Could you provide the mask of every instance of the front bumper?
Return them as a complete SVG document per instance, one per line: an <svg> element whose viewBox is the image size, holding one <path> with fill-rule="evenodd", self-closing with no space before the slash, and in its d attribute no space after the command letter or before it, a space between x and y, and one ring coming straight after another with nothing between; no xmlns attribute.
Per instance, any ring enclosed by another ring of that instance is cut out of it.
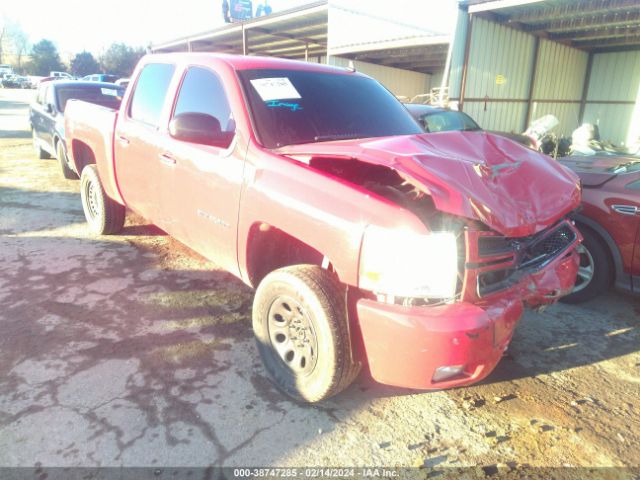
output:
<svg viewBox="0 0 640 480"><path fill-rule="evenodd" d="M501 358L509 343L525 306L537 307L554 302L573 288L579 264L579 257L573 244L564 254L541 269L521 278L519 282L507 290L493 295L477 303L462 302L438 306L418 306L408 307L362 299L357 302L357 313L366 355L373 378L380 383L408 388L423 389L440 389L467 385L481 380L491 373ZM442 381L434 381L434 375L439 368L449 366L463 366L460 374Z"/></svg>

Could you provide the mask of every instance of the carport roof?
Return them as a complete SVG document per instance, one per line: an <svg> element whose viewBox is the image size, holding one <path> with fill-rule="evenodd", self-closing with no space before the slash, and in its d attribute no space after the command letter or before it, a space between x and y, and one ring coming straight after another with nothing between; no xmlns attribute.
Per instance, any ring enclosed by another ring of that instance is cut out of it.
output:
<svg viewBox="0 0 640 480"><path fill-rule="evenodd" d="M213 51L221 53L248 54L275 56L286 58L300 58L306 55L326 55L327 43L328 1L322 0L299 7L242 22L229 24L213 30L165 42L152 45L151 50L155 52L198 51Z"/></svg>
<svg viewBox="0 0 640 480"><path fill-rule="evenodd" d="M237 23L228 24L212 30L152 45L150 49L154 52L173 52L184 51L260 55L294 59L327 55L329 6L327 0L320 0L299 7ZM450 36L432 33L423 33L419 35L413 33L401 38L344 46L331 54L351 59L425 73L432 73L442 70L445 65L450 40Z"/></svg>
<svg viewBox="0 0 640 480"><path fill-rule="evenodd" d="M463 0L459 4L467 7L469 13L548 39L587 51L608 51L640 48L640 2L636 0Z"/></svg>

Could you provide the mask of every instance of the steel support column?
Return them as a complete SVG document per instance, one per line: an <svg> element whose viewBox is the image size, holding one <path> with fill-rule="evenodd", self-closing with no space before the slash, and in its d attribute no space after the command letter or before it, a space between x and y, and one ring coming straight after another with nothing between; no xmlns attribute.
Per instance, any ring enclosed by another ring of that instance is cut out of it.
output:
<svg viewBox="0 0 640 480"><path fill-rule="evenodd" d="M458 104L458 109L463 112L464 99L466 87L467 79L467 74L469 58L469 54L472 34L473 20L473 14L469 13L468 15L467 24L465 43L464 57L460 92L460 96Z"/></svg>
<svg viewBox="0 0 640 480"><path fill-rule="evenodd" d="M531 71L531 79L529 87L527 102L524 119L525 120L525 124L522 129L522 131L526 130L530 122L533 100L533 96L537 74L537 69L539 57L539 53L540 37L534 37L533 61Z"/></svg>

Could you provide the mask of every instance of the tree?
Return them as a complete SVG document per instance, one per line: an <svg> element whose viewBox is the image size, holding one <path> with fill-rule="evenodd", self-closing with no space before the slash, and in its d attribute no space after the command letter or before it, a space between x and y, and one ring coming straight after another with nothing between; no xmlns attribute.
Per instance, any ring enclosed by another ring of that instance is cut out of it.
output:
<svg viewBox="0 0 640 480"><path fill-rule="evenodd" d="M29 69L33 75L48 76L51 71L60 71L64 69L57 49L51 40L44 39L32 46L31 55L31 61L29 65Z"/></svg>
<svg viewBox="0 0 640 480"><path fill-rule="evenodd" d="M17 69L20 71L22 70L22 60L28 49L29 45L29 40L27 34L18 26L11 33L11 41L13 52L15 59Z"/></svg>
<svg viewBox="0 0 640 480"><path fill-rule="evenodd" d="M71 61L70 66L72 74L78 77L81 77L92 74L100 72L100 65L90 52L84 51L83 52L76 54L74 58Z"/></svg>
<svg viewBox="0 0 640 480"><path fill-rule="evenodd" d="M140 48L133 48L123 43L114 43L109 48L102 56L100 60L104 73L116 75L123 77L129 77L139 60L145 53L144 49Z"/></svg>

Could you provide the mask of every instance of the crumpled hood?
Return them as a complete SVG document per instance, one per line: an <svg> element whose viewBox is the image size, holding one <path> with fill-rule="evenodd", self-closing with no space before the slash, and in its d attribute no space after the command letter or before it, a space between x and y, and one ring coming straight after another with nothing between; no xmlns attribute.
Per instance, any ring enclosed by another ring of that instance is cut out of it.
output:
<svg viewBox="0 0 640 480"><path fill-rule="evenodd" d="M484 132L454 132L447 132L294 145L278 149L277 153L289 156L326 156L352 158L365 162L389 167L415 186L431 196L437 209L443 212L478 220L505 236L518 237L531 235L548 227L577 207L580 202L579 179L574 173L549 157L526 148L508 139Z"/></svg>

